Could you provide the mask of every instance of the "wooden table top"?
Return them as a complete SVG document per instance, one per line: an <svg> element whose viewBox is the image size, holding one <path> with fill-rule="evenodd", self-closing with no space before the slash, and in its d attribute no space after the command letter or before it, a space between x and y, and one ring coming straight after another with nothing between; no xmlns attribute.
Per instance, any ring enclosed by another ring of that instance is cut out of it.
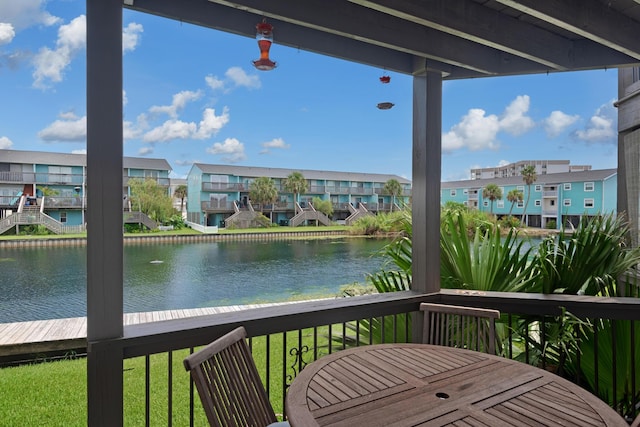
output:
<svg viewBox="0 0 640 427"><path fill-rule="evenodd" d="M375 427L430 425L434 426L614 426L629 427L623 418L600 399L578 386L547 371L519 362L487 354L454 348L419 344L382 344L345 350L323 357L306 367L293 381L286 398L286 411L289 422L294 427L326 426Z"/></svg>

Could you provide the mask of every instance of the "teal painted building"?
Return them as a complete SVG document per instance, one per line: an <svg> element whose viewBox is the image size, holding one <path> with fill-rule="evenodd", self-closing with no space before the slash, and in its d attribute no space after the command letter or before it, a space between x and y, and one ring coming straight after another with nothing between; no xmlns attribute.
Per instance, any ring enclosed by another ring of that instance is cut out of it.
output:
<svg viewBox="0 0 640 427"><path fill-rule="evenodd" d="M374 213L391 211L408 202L411 194L411 181L395 175L274 168L206 164L196 163L192 167L187 177L188 196L187 207L187 221L206 226L225 226L225 221L235 213L248 208L261 212L275 224L286 225L295 214L294 195L286 190L284 184L286 178L293 172L301 172L307 182L307 191L295 200L303 209L315 198L331 201L334 211L332 219L338 222L345 221L356 211L364 211ZM278 192L277 201L271 205L261 206L250 201L250 185L258 177L267 177L272 179ZM385 183L391 179L397 180L403 188L402 196L395 198L384 191Z"/></svg>
<svg viewBox="0 0 640 427"><path fill-rule="evenodd" d="M616 212L617 194L617 169L603 169L538 175L536 181L529 187L524 182L522 176L517 176L445 182L441 184L441 204L443 205L450 201L463 204L470 208L493 213L499 217L510 215L517 216L524 216L528 226L546 228L550 221L554 221L557 228L570 225L577 226L581 217L585 215L590 216ZM490 184L496 184L502 191L502 198L493 202L483 197L483 189ZM507 200L507 194L514 188L523 192L523 201L512 203Z"/></svg>
<svg viewBox="0 0 640 427"><path fill-rule="evenodd" d="M90 202L90 198L86 193L86 155L34 151L0 150L0 220L28 206L32 209L37 207L39 211L58 222L63 226L75 226L84 227L86 210ZM127 198L130 193L128 183L132 178L153 179L169 190L171 166L163 159L123 157L123 193L124 207L127 208Z"/></svg>

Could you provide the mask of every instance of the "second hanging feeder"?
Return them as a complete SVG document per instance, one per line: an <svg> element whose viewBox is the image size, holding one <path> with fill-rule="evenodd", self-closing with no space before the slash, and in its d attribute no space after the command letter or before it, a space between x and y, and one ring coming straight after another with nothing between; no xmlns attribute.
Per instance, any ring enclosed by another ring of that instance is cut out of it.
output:
<svg viewBox="0 0 640 427"><path fill-rule="evenodd" d="M377 104L377 108L381 110L387 110L392 108L395 104L394 104L390 102L381 102ZM386 84L390 83L391 77L387 75L382 75L379 79L382 84Z"/></svg>

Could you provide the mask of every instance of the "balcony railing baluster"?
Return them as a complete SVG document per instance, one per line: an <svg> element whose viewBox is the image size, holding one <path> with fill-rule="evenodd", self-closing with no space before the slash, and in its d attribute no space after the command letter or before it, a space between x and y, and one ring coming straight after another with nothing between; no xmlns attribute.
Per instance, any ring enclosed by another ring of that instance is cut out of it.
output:
<svg viewBox="0 0 640 427"><path fill-rule="evenodd" d="M461 297L444 291L440 294L419 296L410 292L371 296L371 303L363 303L368 297L312 303L293 304L287 308L262 308L259 316L253 311L228 313L221 317L212 316L204 320L193 319L192 326L181 324L182 329L164 331L161 326L145 325L146 334L129 333L123 341L125 358L144 356L144 409L142 402L126 405L134 411L145 410L143 414L124 414L132 420L143 420L146 425L154 424L167 413L168 423L184 424L199 425L205 418L192 381L183 370L173 369L187 353L194 353L191 344L202 345L240 324L246 325L251 336L250 345L268 394L271 398L277 413L284 417L284 401L288 387L305 365L327 354L346 348L380 342L405 342L411 339L411 320L418 315L418 302L427 301L501 309L506 326L502 350L505 357L517 358L544 368L555 368L556 347L563 351L558 339L556 325L563 308L594 328L590 336L594 355L575 352L572 370L558 370L559 375L573 375L573 380L598 396L602 392L608 393L610 404L624 416L636 415L637 396L636 322L640 321L640 301L608 299L596 300L586 298L573 300L564 296L542 297L540 304L530 304L536 296L522 297L502 294L498 297ZM166 408L159 407L165 387L157 387L157 381L151 384L152 378L161 378L163 369L168 376ZM624 370L631 376L625 388L616 389L623 385L616 375ZM167 353L167 364L157 363L156 354ZM569 333L580 339L580 329L569 324ZM126 377L142 384L141 372ZM613 362L603 355L613 350ZM545 350L555 358L545 360ZM624 341L615 334L624 332ZM630 355L621 353L630 347ZM297 329L288 329L290 324L295 324ZM601 345L612 346L610 350Z"/></svg>

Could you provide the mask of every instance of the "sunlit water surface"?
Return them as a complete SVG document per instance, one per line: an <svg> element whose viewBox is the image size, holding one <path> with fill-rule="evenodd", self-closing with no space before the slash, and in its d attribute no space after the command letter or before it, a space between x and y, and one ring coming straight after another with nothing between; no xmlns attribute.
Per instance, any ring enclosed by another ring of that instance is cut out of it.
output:
<svg viewBox="0 0 640 427"><path fill-rule="evenodd" d="M365 281L366 274L377 271L385 260L376 254L389 240L354 238L335 239L241 242L129 245L124 246L124 312L134 312L282 301L337 294L342 285ZM57 248L34 248L0 249L0 323L44 319L86 316L86 247L62 247Z"/></svg>

